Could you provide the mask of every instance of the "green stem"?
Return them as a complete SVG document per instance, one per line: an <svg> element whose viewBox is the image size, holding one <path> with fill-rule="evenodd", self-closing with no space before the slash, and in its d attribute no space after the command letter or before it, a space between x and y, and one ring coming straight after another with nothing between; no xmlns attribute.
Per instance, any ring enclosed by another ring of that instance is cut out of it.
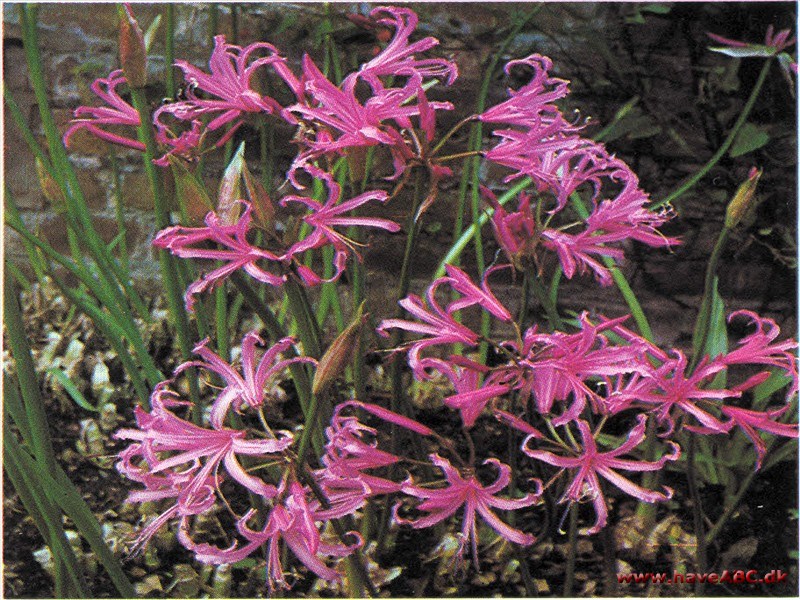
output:
<svg viewBox="0 0 800 600"><path fill-rule="evenodd" d="M688 371L692 372L702 358L706 347L711 328L711 313L714 300L715 282L718 264L731 231L728 227L723 227L712 251L706 270L704 281L704 293L697 319L693 348L694 352Z"/></svg>
<svg viewBox="0 0 800 600"><path fill-rule="evenodd" d="M710 545L727 523L744 496L758 472L755 470L751 470L742 482L737 492L730 501L726 503L725 509L719 519L705 535L705 541L706 545Z"/></svg>
<svg viewBox="0 0 800 600"><path fill-rule="evenodd" d="M3 300L4 314L4 321L8 337L9 347L14 359L29 428L32 438L32 447L37 461L50 471L54 470L57 464L47 422L47 410L40 389L37 375L26 333L17 291L12 278L6 277L4 281L4 296Z"/></svg>
<svg viewBox="0 0 800 600"><path fill-rule="evenodd" d="M132 103L140 116L140 124L137 129L139 141L144 144L143 161L153 196L156 225L160 230L171 225L161 176L153 162L158 149L150 119L149 109L144 90L139 88L130 88ZM192 353L192 342L188 317L186 312L175 258L166 249L158 249L157 254L166 290L168 309L177 333L178 345L184 362L190 360ZM187 374L190 390L190 397L195 407L193 418L197 421L202 418L199 387L194 369L190 369Z"/></svg>
<svg viewBox="0 0 800 600"><path fill-rule="evenodd" d="M166 72L165 77L167 97L174 98L176 93L174 71L173 63L175 62L175 3L167 3L166 8L165 41L165 56Z"/></svg>
<svg viewBox="0 0 800 600"><path fill-rule="evenodd" d="M113 324L116 332L115 339L121 340L126 337L133 347L149 383L154 386L163 380L163 375L159 372L147 350L139 332L129 314L120 313L118 306L109 298L107 289L101 280L93 277L82 268L54 250L50 245L35 236L25 228L13 199L9 198L6 208L6 224L22 236L24 240L37 247L50 259L61 265L87 286L97 299L98 304L103 306L109 312L108 321ZM62 290L67 294L68 286L59 284ZM55 275L51 273L50 277L58 283L59 279ZM96 308L95 304L87 299L87 302ZM84 293L76 289L75 294Z"/></svg>
<svg viewBox="0 0 800 600"><path fill-rule="evenodd" d="M696 563L695 568L697 573L705 573L707 569L707 558L706 554L707 542L705 536L705 528L703 520L703 512L701 499L698 488L695 471L695 436L691 434L688 445L687 462L687 481L692 503L694 530L697 542L696 557ZM701 581L697 581L695 588L695 595L699 597L703 596L705 584Z"/></svg>
<svg viewBox="0 0 800 600"><path fill-rule="evenodd" d="M127 234L124 213L124 204L122 196L120 173L118 162L116 158L116 154L112 152L110 156L111 161L113 182L114 182L113 194L115 206L115 214L118 228L119 246L119 259L127 278L130 278L130 265L126 238Z"/></svg>
<svg viewBox="0 0 800 600"><path fill-rule="evenodd" d="M530 286L544 310L550 323L552 329L560 331L564 331L565 328L564 323L559 314L555 303L540 279L536 273L530 273L527 279Z"/></svg>
<svg viewBox="0 0 800 600"><path fill-rule="evenodd" d="M578 505L573 503L569 508L570 513L569 518L568 543L568 550L564 585L562 597L572 597L575 577L575 568L577 553L577 535L578 513Z"/></svg>
<svg viewBox="0 0 800 600"><path fill-rule="evenodd" d="M667 204L677 199L689 190L705 176L716 165L729 149L753 108L768 74L772 62L770 58L763 65L756 82L744 107L729 133L717 151L700 170L679 187L664 198L651 204L651 210Z"/></svg>
<svg viewBox="0 0 800 600"><path fill-rule="evenodd" d="M61 516L49 500L41 484L36 478L29 465L24 462L25 453L16 443L12 435L6 432L3 436L3 445L4 469L19 496L26 511L30 514L51 551L55 568L55 597L64 597L68 595L88 598L88 592L82 579L81 572L76 556L66 537L61 520ZM8 424L4 413L4 431L9 432ZM70 580L65 580L65 574ZM64 591L66 586L70 591Z"/></svg>

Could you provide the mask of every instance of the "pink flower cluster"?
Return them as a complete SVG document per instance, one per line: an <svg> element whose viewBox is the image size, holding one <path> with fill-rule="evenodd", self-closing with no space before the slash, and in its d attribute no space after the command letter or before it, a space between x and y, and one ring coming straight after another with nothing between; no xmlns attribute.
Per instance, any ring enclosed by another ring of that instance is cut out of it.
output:
<svg viewBox="0 0 800 600"><path fill-rule="evenodd" d="M508 212L487 188L483 190L495 210L492 221L496 239L515 266L521 270L538 264L538 248L544 248L556 252L565 276L570 279L576 272L592 271L602 285L611 284L610 272L597 259L606 256L618 261L624 256L618 244L626 240L635 240L653 247L670 246L678 241L664 236L656 230L671 216L668 211L655 212L648 210L649 197L639 187L638 179L626 163L609 154L603 145L582 137L578 127L568 122L553 102L566 96L568 82L548 76L552 63L548 58L534 54L525 59L508 62L506 72L516 66L524 65L533 69L533 76L530 82L518 90L509 90L510 98L479 115L480 121L514 128L494 130L500 141L485 153L486 159L513 170L506 180L529 176L536 185L537 196L521 193L515 212ZM574 214L566 218L570 195L584 188L590 189L592 207L587 218L576 220Z"/></svg>
<svg viewBox="0 0 800 600"><path fill-rule="evenodd" d="M428 289L425 302L411 295L400 303L415 320L387 319L380 324L379 332L397 329L423 336L407 344L408 363L417 379L430 379L438 374L452 381L455 393L442 399L444 405L459 412L465 430L475 427L481 414L491 414L500 422L526 436L520 449L529 457L559 468L555 477L572 470L575 478L562 495L561 502L593 502L597 520L585 533L596 533L606 524L608 513L598 475L634 498L647 502L663 501L673 494L669 487L662 492L644 489L618 474L615 470L654 471L679 458L681 449L671 439L679 427L695 434L726 435L738 428L754 442L757 468L761 466L767 447L756 429L779 436L798 437L798 425L777 421L789 408L788 403L774 409L752 410L736 405L743 395L768 379L775 370L790 378L787 400L797 393L798 379L795 340L776 341L780 332L775 322L745 310L730 314L729 319L749 319L756 331L740 340L736 348L712 358L706 357L690 372L685 355L677 350L667 353L624 326L625 318L591 320L586 313L579 316L579 331L544 333L534 326L518 334L515 339L489 340L503 360L491 367L460 355L446 354L455 343L474 349L482 338L463 323L457 312L474 304L501 321L507 321L508 311L485 284L479 289L462 271L450 265L447 277L436 280ZM652 418L670 451L654 462L618 457L631 454L645 439L645 423ZM603 453L597 447L603 429L609 421L628 419L634 414L637 422L624 444ZM733 388L710 385L717 375L739 366L763 369ZM442 285L461 295L443 308L435 294ZM550 435L541 434L546 424Z"/></svg>
<svg viewBox="0 0 800 600"><path fill-rule="evenodd" d="M198 358L178 366L175 377L198 371L212 399L207 414L181 397L171 379L153 390L150 411L136 410L136 425L115 434L131 443L119 456L118 471L144 487L129 496L131 502L163 501L166 508L142 530L135 544L140 547L169 522L177 522L180 542L205 563L232 563L265 549L268 586L290 587L281 547L287 547L312 574L329 581L340 577L336 560L354 553L364 542L355 531L331 538L329 521L352 524L377 497L393 506L393 524L423 529L460 517L458 559L468 551L477 569L480 519L508 543L531 545L542 526L530 517L551 485L560 490L560 503L591 503L596 519L584 532L597 533L608 521L607 483L628 496L650 503L668 500L674 491L665 485L643 487L627 473L659 471L680 458L679 435L728 436L739 430L753 441L758 469L768 449L762 433L797 438L797 425L782 420L790 405L753 407L746 396L777 372L790 378L788 398L798 392L796 342L780 340L777 324L748 311L733 312L730 319L747 319L756 329L727 352L690 361L680 350L665 351L626 327L624 318L578 316L569 332L519 326L488 283L495 273L515 269L542 276L541 251L554 252L566 277L590 271L601 285L611 281L604 259L623 260L622 246L633 240L657 248L678 243L657 230L672 215L648 210L649 199L630 167L568 122L556 104L568 94L568 82L550 76L551 60L535 54L505 65L533 70L529 83L508 92L508 99L459 123L479 120L493 127L492 142L482 158L508 170L506 181L528 176L532 185L509 210L485 187L482 192L494 210L492 226L509 263L490 266L477 284L464 270L448 264L446 275L432 282L423 297L412 293L398 302L408 317L385 319L377 329L382 336L398 330L415 337L394 352L405 352L412 375L420 382L438 377L452 384L441 410L455 410L468 451L430 426L373 403L348 398L333 407L322 455L301 463L294 433L272 430L270 394L290 368L314 369L318 361L298 353L293 337L265 342L255 330L242 338L240 370L213 352L206 339L193 350ZM282 237L259 218L259 207L234 197L206 214L204 226L173 225L159 232L152 243L178 257L213 262L213 267L186 289L186 306L236 271L277 289L291 282L311 286L339 279L358 246L345 231L353 226L396 233L402 228L390 219L359 214L367 207L382 207L400 191L413 168L426 170L431 188L416 217L437 197L439 180L452 174L438 153L453 131L437 138L437 111L456 109L450 102L429 100L427 91L435 83L451 85L459 74L454 62L424 55L439 43L431 36L411 42L418 22L415 12L402 6L372 9L372 23L395 32L384 49L337 85L306 55L297 74L275 46L261 41L242 48L216 36L208 72L179 60L187 85L186 98L160 106L152 116L163 166L182 160L188 168L203 153L230 140L247 119L278 118L297 126L299 150L286 176L298 191L312 178L328 197L288 193L279 202L298 216ZM124 129L143 126L140 115L120 96L121 70L91 86L106 106L79 108L64 141L81 130L141 152L145 146ZM372 188L352 197L344 193L339 163L358 161L368 147L389 153L395 192ZM490 417L516 439L518 454L503 461L489 454L478 456L471 437ZM195 518L212 510L228 515L231 529L227 547L196 540ZM264 70L281 80L294 100L283 103L254 89L255 73ZM421 439L422 454L387 446L386 425ZM483 336L469 326L468 313L482 312L509 336ZM482 361L474 351L483 343L493 350L493 361ZM748 375L735 385L719 384L722 373L732 382L741 372ZM581 195L590 199L586 217L578 205ZM513 522L496 512L520 511ZM333 259L318 269L324 248ZM547 472L549 480L517 476ZM252 508L241 509L244 497L253 498ZM772 42L789 43L781 33Z"/></svg>

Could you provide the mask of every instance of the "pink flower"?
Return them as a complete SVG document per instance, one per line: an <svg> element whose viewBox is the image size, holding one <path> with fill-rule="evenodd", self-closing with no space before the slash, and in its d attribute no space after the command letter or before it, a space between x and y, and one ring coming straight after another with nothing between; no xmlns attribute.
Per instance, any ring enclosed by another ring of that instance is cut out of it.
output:
<svg viewBox="0 0 800 600"><path fill-rule="evenodd" d="M280 259L285 260L292 259L307 251L331 244L335 250L334 264L337 270L331 280L337 279L345 267L346 259L351 250L358 256L354 249L354 243L333 228L351 226L380 228L393 233L400 230L400 226L392 221L381 218L342 216L346 213L354 210L373 200L384 202L389 198L386 192L378 190L364 193L347 201L339 202L341 197L341 188L330 174L310 165L305 165L305 170L314 177L325 182L328 189L328 198L324 205L320 202L304 196L291 195L282 199L282 206L294 202L306 206L311 212L303 217L303 221L313 228L310 234L302 240L292 245Z"/></svg>
<svg viewBox="0 0 800 600"><path fill-rule="evenodd" d="M532 257L539 235L530 204L531 196L521 192L518 197L518 206L516 212L508 213L504 207L498 203L496 195L486 187L482 187L481 191L484 197L488 199L494 210L491 221L495 238L513 265L519 270L524 270L523 260Z"/></svg>
<svg viewBox="0 0 800 600"><path fill-rule="evenodd" d="M792 382L787 393L787 397L791 396L798 391L797 342L791 338L781 342L773 343L780 334L780 330L774 320L760 317L752 311L740 310L730 314L728 318L729 322L740 316L750 319L756 328L755 332L738 341L738 347L714 360L728 366L738 364L759 364L772 366L783 370Z"/></svg>
<svg viewBox="0 0 800 600"><path fill-rule="evenodd" d="M798 438L798 425L794 423L789 424L781 423L776 420L788 410L789 404L781 408L764 412L755 411L732 406L723 406L720 411L731 419L730 424L739 426L754 444L757 456L756 465L756 470L760 469L767 451L765 443L755 430L758 429L779 436Z"/></svg>
<svg viewBox="0 0 800 600"><path fill-rule="evenodd" d="M341 416L340 411L350 404L346 403L338 406L331 421L331 425L325 431L328 441L325 454L322 458L324 468L315 472L319 481L332 503L337 491L342 489L342 480L358 483L353 488L360 496L362 503L369 496L388 494L399 491L401 485L385 478L362 472L369 469L377 469L395 464L401 459L397 456L379 449L376 437L378 431L361 423L355 416Z"/></svg>
<svg viewBox="0 0 800 600"><path fill-rule="evenodd" d="M213 287L233 272L242 269L256 280L278 287L283 285L284 279L282 275L276 275L258 266L259 261L280 262L280 258L273 253L253 246L247 241L251 218L251 206L243 201L244 209L237 222L232 225L225 224L215 212L209 212L205 219L206 227L194 228L179 226L171 226L159 232L153 240L153 246L169 250L172 254L182 258L194 258L227 261L224 265L211 271L190 285L185 296L187 310L192 311L195 295ZM225 249L212 249L196 246L212 241Z"/></svg>
<svg viewBox="0 0 800 600"><path fill-rule="evenodd" d="M174 516L186 517L204 512L214 505L220 481L219 468L223 465L229 477L250 491L269 499L278 492L274 486L247 472L238 461L237 454L273 458L288 448L293 442L291 434L285 432L277 439L246 439L247 432L230 429L207 429L180 418L171 411L169 407L190 405L167 387L169 382L163 382L156 387L151 397L152 410L149 414L137 406L136 411L137 429L120 429L113 435L117 439L135 440L133 444L120 454L119 471L134 480L145 484L147 490L133 493L128 500L135 502L141 502L174 497L177 503L140 534L139 543L143 544L165 523Z"/></svg>
<svg viewBox="0 0 800 600"><path fill-rule="evenodd" d="M536 128L543 126L555 126L555 131L564 132L575 128L566 123L557 107L551 103L568 95L568 81L549 77L548 72L552 67L552 61L545 56L533 54L525 58L509 61L505 67L506 74L510 74L512 68L517 65L527 65L535 70L531 81L517 90L508 89L509 99L488 109L478 117L481 121L491 123L501 123Z"/></svg>
<svg viewBox="0 0 800 600"><path fill-rule="evenodd" d="M510 382L497 382L503 377L503 373L499 372L491 373L489 368L485 366L460 356L451 356L447 361L435 359L427 359L426 366L437 370L446 376L455 388L456 394L443 398L443 403L448 407L459 410L464 427L471 428L486 406L490 401L507 393L513 388ZM488 374L488 378L482 382L481 378Z"/></svg>
<svg viewBox="0 0 800 600"><path fill-rule="evenodd" d="M185 79L189 86L186 100L168 104L160 108L155 117L155 125L162 131L166 126L161 119L162 115L168 114L182 121L193 121L205 115L216 115L206 126L208 131L214 131L234 121L235 123L216 144L224 144L241 124L243 113L280 114L283 107L271 97L261 95L252 89L251 80L257 69L266 65L280 65L279 73L285 75L289 73L283 58L279 56L276 48L270 44L262 42L252 44L244 48L226 43L224 35L214 37L214 48L209 63L210 73L206 73L183 60L176 61L175 65L183 70ZM196 88L213 98L208 99L196 97ZM267 52L267 56L252 59L253 54L263 50Z"/></svg>
<svg viewBox="0 0 800 600"><path fill-rule="evenodd" d="M763 46L758 44L748 43L727 38L707 31L706 35L715 41L731 48L740 51L729 53L733 56L770 56L781 52L795 43L795 38L791 37L791 30L787 28L776 33L773 25L769 25L767 29ZM720 48L712 48L714 50L728 54L727 50Z"/></svg>
<svg viewBox="0 0 800 600"><path fill-rule="evenodd" d="M512 527L500 520L491 509L514 510L533 505L538 501L539 493L532 493L518 499L509 499L499 498L494 496L510 483L510 467L493 458L487 459L483 464L493 464L499 469L499 475L495 482L488 486L483 486L476 477L472 468L462 475L450 462L436 454L431 454L429 458L433 464L443 471L447 484L446 488L435 489L419 486L410 478L402 485L402 491L407 494L424 500L416 508L429 514L414 520L401 518L397 513L399 505L395 506L395 520L401 524L408 524L415 528L423 528L435 525L452 516L463 506L464 510L462 523L460 555L462 555L467 543L471 541L471 552L474 565L478 570L477 553L478 537L475 515L476 511L500 536L511 542L522 545L530 545L535 541L535 537Z"/></svg>
<svg viewBox="0 0 800 600"><path fill-rule="evenodd" d="M294 180L293 173L318 157L329 154L345 155L348 149L381 145L387 147L392 156L395 168L394 178L402 174L406 164L415 154L409 143L397 127L409 130L412 126L410 118L419 116L422 127L430 139L434 123L433 110L454 108L449 102L428 102L425 96L420 75L414 72L404 87L383 89L367 98L362 105L356 95L358 73L350 74L338 87L328 80L309 57L305 55L303 65L304 74L303 81L310 101L289 106L286 110L304 120L307 127L302 140L309 150L299 154L290 171L290 178L297 187L302 187ZM415 98L419 100L418 104L412 103Z"/></svg>
<svg viewBox="0 0 800 600"><path fill-rule="evenodd" d="M680 449L675 443L669 442L672 447L672 453L666 454L655 462L639 461L617 458L632 450L644 440L646 417L639 414L637 425L629 432L627 440L616 449L606 452L599 452L596 442L588 424L580 419L576 422L581 435L583 446L582 452L579 456L571 457L560 456L547 451L531 449L530 444L537 436L531 435L523 442L522 449L524 453L535 459L563 469L577 469L574 479L559 502L582 502L589 499L593 502L597 519L592 527L580 532L586 534L595 534L606 525L608 512L598 475L604 478L627 494L646 502L652 503L669 499L674 491L664 485L664 493L644 489L618 474L612 469L621 469L631 471L653 471L661 469L666 462L677 460L680 454Z"/></svg>
<svg viewBox="0 0 800 600"><path fill-rule="evenodd" d="M634 341L627 345L611 345L603 332L613 330L628 317L602 321L596 325L591 323L585 313L580 316L582 330L571 335L563 332L541 333L534 327L525 332L521 349L509 342L508 346L519 354L519 360L503 369L517 378L514 388L521 390L522 396L534 399L537 410L544 415L550 414L556 401L565 402L572 396L572 405L552 421L556 425L560 425L576 418L589 401L597 411L602 411L603 399L586 381L592 378L615 377L633 373L649 373L650 367L644 354L648 347Z"/></svg>
<svg viewBox="0 0 800 600"><path fill-rule="evenodd" d="M497 318L508 323L513 320L511 315L490 290L487 281L489 275L499 269L505 268L505 266L493 267L486 270L480 289L475 285L467 274L455 265L445 264L447 275L446 281L454 290L460 293L463 297L449 305L448 312L452 313L463 308L477 304Z"/></svg>
<svg viewBox="0 0 800 600"><path fill-rule="evenodd" d="M281 359L281 354L286 352L296 342L293 338L287 337L280 340L267 349L256 366L255 350L256 344L263 345L264 341L257 335L256 331L251 331L243 338L241 351L242 361L242 374L233 369L231 365L207 348L208 338L202 341L192 351L201 357L203 361L190 361L182 364L175 371L176 375L189 367L197 367L214 372L224 380L226 385L218 395L211 407L209 421L215 429L222 429L224 421L231 404L238 413L244 404L257 409L263 405L265 395L276 384L271 382L277 374L281 373L292 363L316 363L315 359L308 357L296 357L288 359Z"/></svg>
<svg viewBox="0 0 800 600"><path fill-rule="evenodd" d="M419 296L412 294L398 302L409 314L423 322L400 319L386 319L382 321L377 329L380 334L388 337L387 329L395 328L410 332L430 336L410 343L408 353L408 362L418 379L428 379L425 370L428 366L429 359L420 358L420 352L431 346L446 344L460 343L470 346L477 345L480 336L453 318L450 311L444 311L435 298L436 288L443 283L447 283L447 278L439 278L426 291L427 308Z"/></svg>
<svg viewBox="0 0 800 600"><path fill-rule="evenodd" d="M654 369L650 376L656 384L652 390L640 396L639 401L656 407L655 415L659 423L667 423L668 427L667 434L673 430L674 422L673 409L678 409L685 414L693 416L700 424L700 429L693 425L684 425L691 430L707 432L725 433L730 429L709 411L714 405L712 401L741 396L741 390L713 389L703 388L723 367L716 362L708 363L704 358L691 374L687 374L687 358L681 351L673 350L675 358L669 358L659 367ZM706 401L706 406L700 405Z"/></svg>
<svg viewBox="0 0 800 600"><path fill-rule="evenodd" d="M361 543L360 537L356 534L357 543L352 546L328 544L321 540L320 533L315 523L318 519L306 497L306 491L298 482L292 482L284 499L271 510L265 526L261 531L251 529L247 524L256 513L252 508L237 523L237 530L248 542L241 547L235 542L226 550L207 544L197 544L189 538L188 528L182 526L178 537L186 547L195 552L198 561L215 564L230 564L242 560L264 545L268 545L267 556L267 583L271 592L277 586L289 589L281 562L281 552L279 543L282 539L286 545L303 564L318 577L327 580L334 580L340 577L337 571L326 565L319 555L340 557L350 555Z"/></svg>
<svg viewBox="0 0 800 600"><path fill-rule="evenodd" d="M77 108L74 113L75 118L63 137L64 144L68 146L71 137L78 129L85 129L100 139L140 151L144 151L145 147L143 143L125 136L107 131L103 127L118 125L136 128L140 125L140 116L136 109L121 98L117 90L119 86L126 83L122 70L115 70L106 78L98 78L91 85L92 90L107 106L92 107L82 106Z"/></svg>
<svg viewBox="0 0 800 600"><path fill-rule="evenodd" d="M385 89L379 77L384 76L408 76L414 74L424 77L447 77L446 85L451 85L458 75L457 65L450 61L435 58L417 59L414 54L424 52L438 45L438 40L430 36L413 43L408 42L418 23L418 17L412 10L402 7L379 7L372 10L369 15L379 24L395 27L395 35L386 47L373 59L361 67L358 75L370 84L375 93ZM381 14L386 16L378 18Z"/></svg>

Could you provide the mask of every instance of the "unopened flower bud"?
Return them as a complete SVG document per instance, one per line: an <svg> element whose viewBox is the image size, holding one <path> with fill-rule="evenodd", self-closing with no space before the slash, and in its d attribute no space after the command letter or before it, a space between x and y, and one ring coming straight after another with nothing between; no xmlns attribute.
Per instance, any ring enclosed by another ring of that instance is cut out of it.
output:
<svg viewBox="0 0 800 600"><path fill-rule="evenodd" d="M353 355L359 348L362 328L368 316L363 314L363 302L350 324L332 343L320 360L316 370L312 386L312 393L318 394L325 389L341 374Z"/></svg>
<svg viewBox="0 0 800 600"><path fill-rule="evenodd" d="M146 63L147 59L143 32L133 15L130 5L126 3L120 11L119 43L120 55L120 60L128 85L132 88L143 88L146 84L147 74Z"/></svg>
<svg viewBox="0 0 800 600"><path fill-rule="evenodd" d="M749 214L756 204L754 200L756 188L763 170L753 167L750 171L747 180L740 185L736 193L727 208L725 222L725 227L731 229L735 227Z"/></svg>
<svg viewBox="0 0 800 600"><path fill-rule="evenodd" d="M37 157L35 160L37 174L41 188L47 200L52 203L57 212L63 212L65 209L65 201L63 193L59 185L45 167L44 163Z"/></svg>
<svg viewBox="0 0 800 600"><path fill-rule="evenodd" d="M174 176L176 197L182 212L190 225L196 226L202 224L204 219L208 212L214 210L214 206L203 185L194 174L189 171L182 161L173 156L167 156Z"/></svg>
<svg viewBox="0 0 800 600"><path fill-rule="evenodd" d="M246 195L248 200L253 208L254 224L263 229L270 231L274 231L275 213L275 209L271 199L267 191L260 181L253 176L245 164L242 171L242 176Z"/></svg>

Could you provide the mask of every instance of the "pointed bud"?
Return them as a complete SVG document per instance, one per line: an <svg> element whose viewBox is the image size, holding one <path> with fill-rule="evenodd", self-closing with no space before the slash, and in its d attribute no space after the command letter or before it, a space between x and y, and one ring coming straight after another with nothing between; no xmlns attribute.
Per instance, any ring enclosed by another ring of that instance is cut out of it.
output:
<svg viewBox="0 0 800 600"><path fill-rule="evenodd" d="M132 88L144 88L147 80L146 55L144 35L132 12L130 5L126 3L120 10L119 44L120 54L120 60L128 85Z"/></svg>
<svg viewBox="0 0 800 600"><path fill-rule="evenodd" d="M216 212L220 217L222 222L229 225L235 224L240 216L242 195L240 180L245 163L244 159L245 143L242 142L227 167L220 182Z"/></svg>
<svg viewBox="0 0 800 600"><path fill-rule="evenodd" d="M345 150L345 155L347 162L350 182L356 185L361 184L366 174L368 148L363 146L355 146Z"/></svg>
<svg viewBox="0 0 800 600"><path fill-rule="evenodd" d="M331 344L318 363L312 386L312 392L316 395L325 390L344 370L354 354L360 345L362 327L366 322L368 315L363 314L364 303L362 303L352 321Z"/></svg>
<svg viewBox="0 0 800 600"><path fill-rule="evenodd" d="M756 204L755 199L755 193L758 182L763 171L754 167L750 171L747 180L741 184L727 208L725 222L725 227L731 229L735 227L745 218L749 215Z"/></svg>
<svg viewBox="0 0 800 600"><path fill-rule="evenodd" d="M37 157L35 160L37 174L41 188L46 198L54 207L57 212L63 212L66 210L63 192L58 184L47 169L42 161Z"/></svg>
<svg viewBox="0 0 800 600"><path fill-rule="evenodd" d="M252 175L245 162L242 173L246 198L253 208L253 221L256 226L269 231L274 231L275 215L275 208L265 188L260 181Z"/></svg>
<svg viewBox="0 0 800 600"><path fill-rule="evenodd" d="M180 207L181 213L186 225L196 226L202 224L207 213L215 209L202 182L192 173L188 169L181 160L173 156L168 156L167 159L171 167L175 182L175 192L177 201Z"/></svg>

